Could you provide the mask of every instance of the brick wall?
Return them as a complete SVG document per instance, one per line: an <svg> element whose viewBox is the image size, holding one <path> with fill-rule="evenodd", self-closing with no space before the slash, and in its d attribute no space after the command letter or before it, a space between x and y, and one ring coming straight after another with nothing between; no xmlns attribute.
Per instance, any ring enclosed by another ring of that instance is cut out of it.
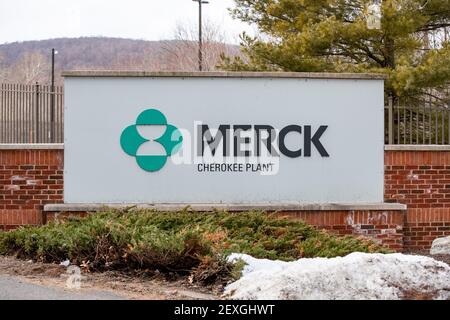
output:
<svg viewBox="0 0 450 320"><path fill-rule="evenodd" d="M59 149L55 150L40 149L22 150L2 150L0 152L0 229L10 229L22 225L30 224L35 225L43 223L42 209L44 204L63 202L63 150Z"/></svg>
<svg viewBox="0 0 450 320"><path fill-rule="evenodd" d="M433 239L441 236L450 235L450 151L448 147L442 149L429 147L430 150L389 150L385 151L385 202L400 202L409 206L406 215L401 211L305 211L288 214L295 218L302 219L311 224L341 234L354 234L368 236L384 243L395 249L416 250L428 249ZM54 150L44 149L8 150L0 148L0 229L8 229L27 224L39 224L43 222L42 210L44 203L63 203L63 151L61 146Z"/></svg>
<svg viewBox="0 0 450 320"><path fill-rule="evenodd" d="M438 148L434 150L385 150L385 201L390 202L394 201L406 204L408 208L404 228L404 245L407 250L426 250L430 248L432 242L435 238L450 235L450 149Z"/></svg>
<svg viewBox="0 0 450 320"><path fill-rule="evenodd" d="M280 213L280 215L287 216L291 218L302 220L309 224L313 225L320 229L325 229L334 233L342 235L358 235L370 238L392 249L399 251L403 251L403 239L404 211L398 210L371 211L363 210L349 210L345 211L310 211L290 212Z"/></svg>

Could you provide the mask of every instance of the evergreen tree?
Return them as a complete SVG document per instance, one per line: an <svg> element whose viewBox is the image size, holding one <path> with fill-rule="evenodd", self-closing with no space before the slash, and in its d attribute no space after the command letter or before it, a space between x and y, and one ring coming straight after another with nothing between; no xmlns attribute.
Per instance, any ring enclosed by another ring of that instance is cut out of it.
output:
<svg viewBox="0 0 450 320"><path fill-rule="evenodd" d="M450 47L448 36L450 9L450 0L262 0L235 0L236 7L231 14L236 18L256 25L261 33L254 38L243 33L241 46L247 59L223 57L221 67L228 70L290 71L305 72L369 72L384 73L389 76L386 86L387 93L394 96L419 97L426 95L436 96L440 100L447 99L450 76Z"/></svg>

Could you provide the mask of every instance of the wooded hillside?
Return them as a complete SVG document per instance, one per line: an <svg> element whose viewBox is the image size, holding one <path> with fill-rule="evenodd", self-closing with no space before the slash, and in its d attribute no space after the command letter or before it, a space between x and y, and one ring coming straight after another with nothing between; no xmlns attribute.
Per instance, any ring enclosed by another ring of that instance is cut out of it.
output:
<svg viewBox="0 0 450 320"><path fill-rule="evenodd" d="M0 82L34 83L35 82L46 83L50 81L51 56L51 49L55 48L58 52L55 62L55 66L58 84L63 80L59 76L61 70L87 69L106 70L126 70L165 71L171 70L188 71L198 70L198 52L197 41L182 39L181 35L178 40L151 41L101 37L65 38L35 41L18 42L0 45ZM213 70L219 61L221 52L227 55L238 55L240 51L238 46L226 44L220 41L204 41L204 70Z"/></svg>

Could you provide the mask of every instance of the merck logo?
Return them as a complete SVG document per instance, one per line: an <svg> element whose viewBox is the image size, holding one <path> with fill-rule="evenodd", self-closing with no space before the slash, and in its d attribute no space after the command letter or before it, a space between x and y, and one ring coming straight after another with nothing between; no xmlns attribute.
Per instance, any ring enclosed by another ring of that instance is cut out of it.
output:
<svg viewBox="0 0 450 320"><path fill-rule="evenodd" d="M139 114L135 124L129 126L123 130L120 139L121 146L125 153L136 158L136 161L140 168L146 171L152 172L157 171L164 167L168 157L176 153L180 148L182 144L183 138L177 127L167 123L167 120L163 113L155 109L148 109ZM152 140L147 139L141 136L137 129L138 126L165 126L165 130L163 134L156 139ZM137 153L140 146L150 141L152 141L160 144L165 149L165 154L157 155L138 155Z"/></svg>
<svg viewBox="0 0 450 320"><path fill-rule="evenodd" d="M164 167L168 158L180 150L182 143L184 144L183 151L175 162L188 164L211 163L215 165L231 161L238 163L247 163L254 162L260 164L273 165L282 155L288 158L312 157L314 152L324 158L329 157L329 154L322 143L321 139L329 126L325 125L318 126L290 124L278 130L270 125L260 125L242 124L238 125L226 124L221 124L216 128L211 128L202 122L194 121L193 139L189 130L183 130L183 136L181 130L167 122L166 116L157 109L149 109L140 113L136 120L136 123L125 128L120 136L120 144L125 153L135 158L139 167L148 172L155 172ZM144 138L150 135L149 130L153 134L154 129L159 130L156 138ZM148 152L147 147L158 147L159 151ZM157 126L160 128L149 128L149 126ZM150 145L155 142L160 145ZM290 134L292 139L287 141Z"/></svg>

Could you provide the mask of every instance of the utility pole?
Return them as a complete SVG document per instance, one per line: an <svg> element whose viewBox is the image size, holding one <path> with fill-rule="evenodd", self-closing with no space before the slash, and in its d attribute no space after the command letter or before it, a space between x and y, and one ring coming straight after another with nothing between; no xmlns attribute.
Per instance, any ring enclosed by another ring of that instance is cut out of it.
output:
<svg viewBox="0 0 450 320"><path fill-rule="evenodd" d="M203 67L203 63L202 48L202 4L208 4L209 2L210 1L200 0L193 0L191 1L198 2L199 6L199 32L198 51L198 57L199 67L199 71L202 71Z"/></svg>
<svg viewBox="0 0 450 320"><path fill-rule="evenodd" d="M54 77L55 56L58 52L53 48L52 47L51 66L51 99L50 104L51 102L50 109L50 142L56 142L54 141L55 121L55 109L54 111L55 103L55 75Z"/></svg>

